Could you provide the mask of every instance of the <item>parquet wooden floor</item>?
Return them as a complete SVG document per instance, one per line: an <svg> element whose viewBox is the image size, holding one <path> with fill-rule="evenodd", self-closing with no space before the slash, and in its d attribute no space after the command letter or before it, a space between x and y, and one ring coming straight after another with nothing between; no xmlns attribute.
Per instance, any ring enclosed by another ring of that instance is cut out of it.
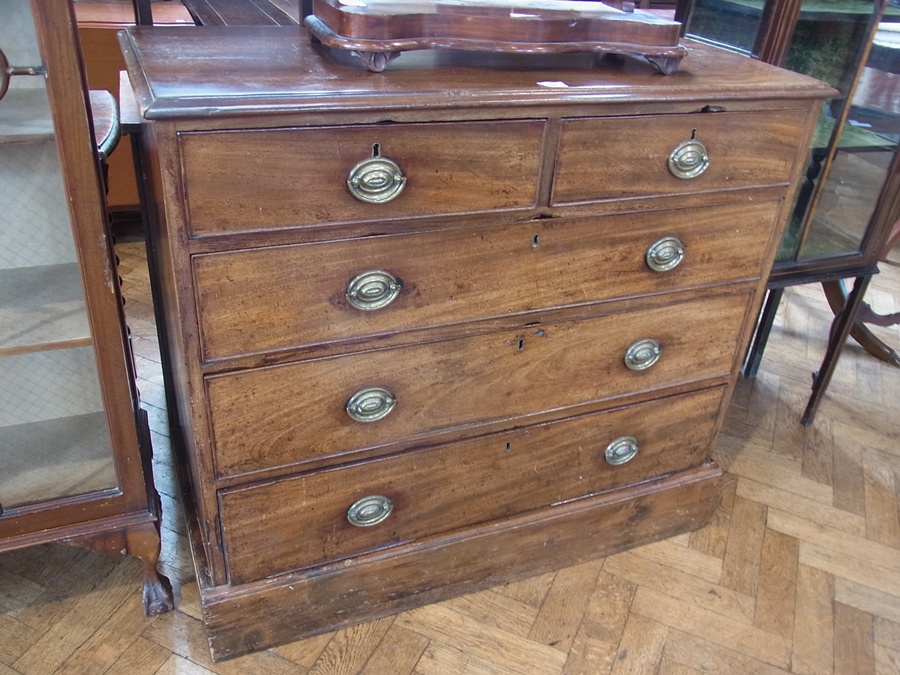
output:
<svg viewBox="0 0 900 675"><path fill-rule="evenodd" d="M139 563L61 546L39 547L0 555L0 675L98 674L346 674L395 675L604 674L775 673L900 675L900 370L879 362L849 343L813 427L798 424L809 392L810 374L820 363L831 316L818 286L788 289L758 377L740 382L715 453L730 477L715 521L704 529L610 557L216 665L208 656L198 599L171 473L161 377L141 243L124 243L118 248L144 403L150 413L156 457L155 472L164 507L162 567L175 586L177 610L149 620L140 613ZM884 311L897 311L900 306L900 265L886 265L869 298ZM900 329L891 336L900 347Z"/></svg>

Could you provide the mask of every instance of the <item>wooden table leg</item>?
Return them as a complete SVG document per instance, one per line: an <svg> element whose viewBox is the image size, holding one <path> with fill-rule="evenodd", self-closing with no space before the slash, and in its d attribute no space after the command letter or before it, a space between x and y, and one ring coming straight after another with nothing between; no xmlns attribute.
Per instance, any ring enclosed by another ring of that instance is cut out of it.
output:
<svg viewBox="0 0 900 675"><path fill-rule="evenodd" d="M851 330L856 320L858 312L872 276L872 273L855 278L854 284L842 311L837 314L832 324L826 353L819 371L813 374L812 393L804 413L801 419L801 423L806 426L810 425L813 421L819 405L832 376L842 349Z"/></svg>
<svg viewBox="0 0 900 675"><path fill-rule="evenodd" d="M877 358L894 366L900 367L900 354L892 347L879 338L869 330L868 325L887 327L900 324L900 312L892 314L877 314L868 303L862 302L854 324L850 330L850 336L860 344L864 349ZM823 282L823 288L829 304L835 316L841 311L846 301L846 289L843 280ZM893 247L900 244L900 219L893 226L879 255L879 261L886 261Z"/></svg>

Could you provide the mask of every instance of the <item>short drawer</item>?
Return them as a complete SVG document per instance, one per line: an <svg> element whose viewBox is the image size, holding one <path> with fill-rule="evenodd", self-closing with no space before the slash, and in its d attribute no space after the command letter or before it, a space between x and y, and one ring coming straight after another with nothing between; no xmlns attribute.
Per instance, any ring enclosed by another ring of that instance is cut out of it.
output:
<svg viewBox="0 0 900 675"><path fill-rule="evenodd" d="M605 401L625 394L730 375L737 341L746 313L748 294L736 293L644 310L495 333L209 376L206 381L215 445L215 466L220 477L326 458L337 458L359 450L403 444L408 447L434 434L523 418L543 411L556 411L588 402ZM653 339L660 350L655 363L638 362L639 370L626 367L626 353L653 361L653 346L644 340Z"/></svg>
<svg viewBox="0 0 900 675"><path fill-rule="evenodd" d="M179 134L185 180L188 227L191 236L358 221L378 221L395 218L534 207L537 198L538 176L545 124L542 120L522 121L400 124L191 133ZM392 176L398 171L403 175L402 191L388 201L372 203L354 197L347 183L351 175L361 180L365 197L384 198L397 188ZM384 159L395 163L399 169L388 169Z"/></svg>
<svg viewBox="0 0 900 675"><path fill-rule="evenodd" d="M551 203L557 205L589 201L675 194L788 183L793 166L796 139L802 137L806 122L805 114L790 110L774 112L730 113L725 112L610 118L568 119L563 122Z"/></svg>
<svg viewBox="0 0 900 675"><path fill-rule="evenodd" d="M429 232L201 255L193 257L203 358L208 361L236 355L373 337L467 321L595 302L613 298L705 286L759 276L769 231L780 201L706 208L539 221L510 226Z"/></svg>
<svg viewBox="0 0 900 675"><path fill-rule="evenodd" d="M721 387L698 393L488 436L429 449L312 473L257 486L225 490L220 496L226 555L231 583L241 583L291 570L349 557L572 500L699 465L706 459L722 397Z"/></svg>

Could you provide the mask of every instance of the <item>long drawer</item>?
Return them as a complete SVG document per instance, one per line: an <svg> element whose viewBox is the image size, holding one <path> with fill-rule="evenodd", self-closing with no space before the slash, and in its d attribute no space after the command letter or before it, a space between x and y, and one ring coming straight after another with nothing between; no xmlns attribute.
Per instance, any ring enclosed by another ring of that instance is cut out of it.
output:
<svg viewBox="0 0 900 675"><path fill-rule="evenodd" d="M776 215L779 202L758 203L599 217L535 221L516 225L389 236L201 255L192 258L204 360L208 361L236 355L365 338L454 323L594 302L619 296L631 296L732 282L759 273L767 241L764 233Z"/></svg>
<svg viewBox="0 0 900 675"><path fill-rule="evenodd" d="M242 583L278 573L352 556L569 501L700 465L714 433L723 389L715 389L598 414L593 414L352 465L323 470L262 485L221 491L220 498L226 553L231 583Z"/></svg>
<svg viewBox="0 0 900 675"><path fill-rule="evenodd" d="M718 112L640 117L571 119L563 121L551 202L558 205L576 202L640 197L780 184L786 184L792 171L794 155L783 150L803 135L807 118L795 110L769 112L737 113Z"/></svg>
<svg viewBox="0 0 900 675"><path fill-rule="evenodd" d="M189 232L192 236L344 222L534 207L537 197L538 177L545 125L543 120L452 123L400 124L191 133L179 135L185 179L185 193ZM393 173L384 159L394 161L405 180L399 193L392 200L376 204L355 198L347 185L351 175L362 179L367 197L381 198L393 190Z"/></svg>
<svg viewBox="0 0 900 675"><path fill-rule="evenodd" d="M214 437L216 470L221 477L313 460L339 457L358 450L401 443L410 444L444 431L517 419L545 411L554 411L629 394L730 375L736 341L746 314L747 293L733 293L672 305L511 331L306 361L286 365L208 376L206 382ZM629 354L634 361L629 368L625 362Z"/></svg>

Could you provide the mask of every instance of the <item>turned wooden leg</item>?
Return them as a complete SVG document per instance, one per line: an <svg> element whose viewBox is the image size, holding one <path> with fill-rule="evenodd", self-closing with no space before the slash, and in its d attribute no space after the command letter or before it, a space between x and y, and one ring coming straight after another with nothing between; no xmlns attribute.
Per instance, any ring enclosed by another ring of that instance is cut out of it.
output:
<svg viewBox="0 0 900 675"><path fill-rule="evenodd" d="M173 609L173 596L171 584L167 578L159 572L157 567L161 546L159 533L154 524L148 524L128 529L126 534L128 553L142 560L144 566L142 595L145 614L151 616L162 614Z"/></svg>

